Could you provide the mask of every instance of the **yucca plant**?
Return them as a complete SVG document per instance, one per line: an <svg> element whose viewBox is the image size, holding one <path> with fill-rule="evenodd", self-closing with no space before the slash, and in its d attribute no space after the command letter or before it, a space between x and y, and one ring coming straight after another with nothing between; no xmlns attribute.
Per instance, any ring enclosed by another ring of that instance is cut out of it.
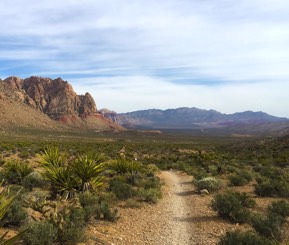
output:
<svg viewBox="0 0 289 245"><path fill-rule="evenodd" d="M55 147L49 147L45 149L43 154L37 154L37 156L39 160L40 163L44 165L52 165L56 167L62 167L66 161L67 160L65 156L66 155L61 155L59 151L59 148Z"/></svg>
<svg viewBox="0 0 289 245"><path fill-rule="evenodd" d="M103 184L103 177L99 175L104 171L104 165L102 162L102 156L82 155L82 156L78 156L78 157L75 161L72 166L75 174L80 180L81 181L80 190L84 192L85 191L89 191L95 189L99 187Z"/></svg>
<svg viewBox="0 0 289 245"><path fill-rule="evenodd" d="M44 168L45 168L45 172L43 173L44 177L50 181L51 181L53 189L54 189L63 196L64 199L66 199L74 197L79 185L79 179L75 177L74 170L71 166L54 167L56 166L50 165L45 165Z"/></svg>
<svg viewBox="0 0 289 245"><path fill-rule="evenodd" d="M138 172L142 169L142 165L138 162L134 161L130 161L125 159L119 159L116 161L111 162L107 165L108 169L109 169L117 173L118 174L134 173Z"/></svg>
<svg viewBox="0 0 289 245"><path fill-rule="evenodd" d="M32 171L33 173L33 169L28 163L22 162L18 161L20 160L14 160L15 159L8 161L4 166L3 165L4 169L5 176L8 182L12 184L20 184L23 178L30 174Z"/></svg>
<svg viewBox="0 0 289 245"><path fill-rule="evenodd" d="M46 171L42 174L46 179L50 181L54 190L62 195L64 199L73 198L79 186L79 179L75 176L74 169L66 164L66 157L61 155L58 148L46 148L43 154L38 154L39 161L43 166Z"/></svg>

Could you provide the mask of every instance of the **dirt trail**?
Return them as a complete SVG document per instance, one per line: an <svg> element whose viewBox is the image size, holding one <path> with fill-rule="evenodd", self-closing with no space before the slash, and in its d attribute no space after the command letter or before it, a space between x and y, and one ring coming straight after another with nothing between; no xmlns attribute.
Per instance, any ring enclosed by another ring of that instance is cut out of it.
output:
<svg viewBox="0 0 289 245"><path fill-rule="evenodd" d="M141 245L145 244L156 245L182 245L205 244L216 244L220 235L226 231L224 225L212 210L208 206L211 200L211 196L201 196L195 193L192 183L192 177L181 172L169 171L162 171L160 177L165 184L163 188L163 198L155 205L146 205L140 209L122 208L119 211L121 218L115 223L110 224L102 223L91 228L90 233L112 245ZM99 244L95 242L93 244Z"/></svg>

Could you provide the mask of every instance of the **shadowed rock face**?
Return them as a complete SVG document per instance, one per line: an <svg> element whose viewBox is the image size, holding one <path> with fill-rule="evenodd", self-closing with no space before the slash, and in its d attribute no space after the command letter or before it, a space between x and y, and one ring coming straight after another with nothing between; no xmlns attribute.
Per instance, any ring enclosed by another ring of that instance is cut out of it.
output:
<svg viewBox="0 0 289 245"><path fill-rule="evenodd" d="M84 95L77 95L74 91L72 87L68 82L58 78L54 80L47 78L43 78L34 76L26 79L22 79L15 77L9 77L4 80L4 84L10 91L15 99L31 106L32 107L37 109L46 114L51 118L57 120L62 118L65 116L73 116L86 117L95 114L97 110L95 103L91 95L88 92Z"/></svg>

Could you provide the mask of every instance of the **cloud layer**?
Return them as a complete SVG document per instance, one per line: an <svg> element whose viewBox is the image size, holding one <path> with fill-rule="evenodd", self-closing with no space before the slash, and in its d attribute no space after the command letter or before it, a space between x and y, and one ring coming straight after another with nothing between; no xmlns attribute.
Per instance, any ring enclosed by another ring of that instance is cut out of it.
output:
<svg viewBox="0 0 289 245"><path fill-rule="evenodd" d="M15 75L23 77L34 75L53 77L61 77L72 82L78 92L91 91L100 107L106 107L118 111L125 111L148 108L164 108L184 106L192 106L209 109L213 108L225 113L244 110L262 110L275 115L289 117L289 101L287 97L289 84L289 2L285 0L246 0L234 2L227 0L206 1L194 0L142 0L132 1L124 0L42 1L1 0L0 5L1 16L0 35L0 77Z"/></svg>

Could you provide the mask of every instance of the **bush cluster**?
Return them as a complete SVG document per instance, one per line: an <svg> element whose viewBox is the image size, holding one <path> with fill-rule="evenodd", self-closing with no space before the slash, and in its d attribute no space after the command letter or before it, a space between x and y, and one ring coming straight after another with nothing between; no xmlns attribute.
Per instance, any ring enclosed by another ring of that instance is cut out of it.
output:
<svg viewBox="0 0 289 245"><path fill-rule="evenodd" d="M245 223L250 221L251 215L249 209L255 205L255 201L249 197L247 193L231 192L225 192L227 193L219 194L215 195L213 200L212 201L211 205L213 209L213 210L217 211L220 216L231 220L232 221L240 223Z"/></svg>

